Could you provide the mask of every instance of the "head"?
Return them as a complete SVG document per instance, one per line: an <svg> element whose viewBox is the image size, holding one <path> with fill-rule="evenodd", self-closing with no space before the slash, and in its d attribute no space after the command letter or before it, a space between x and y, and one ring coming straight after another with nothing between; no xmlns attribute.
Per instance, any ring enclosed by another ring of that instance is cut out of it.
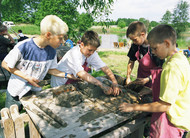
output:
<svg viewBox="0 0 190 138"><path fill-rule="evenodd" d="M1 24L0 27L0 34L2 35L6 34L8 30L6 26Z"/></svg>
<svg viewBox="0 0 190 138"><path fill-rule="evenodd" d="M87 57L91 56L97 49L100 45L100 42L99 37L97 33L93 31L87 31L87 33L86 31L82 37L80 46L82 54L83 54Z"/></svg>
<svg viewBox="0 0 190 138"><path fill-rule="evenodd" d="M49 45L53 47L53 48L57 48L62 42L63 44L64 36L68 32L68 28L67 24L58 17L54 15L47 15L47 16L43 18L40 24L41 37L42 36L44 36L47 40Z"/></svg>
<svg viewBox="0 0 190 138"><path fill-rule="evenodd" d="M18 30L18 33L22 33L22 30Z"/></svg>
<svg viewBox="0 0 190 138"><path fill-rule="evenodd" d="M188 50L190 50L190 46L188 46Z"/></svg>
<svg viewBox="0 0 190 138"><path fill-rule="evenodd" d="M176 38L177 40L176 32L171 26L162 24L157 26L151 30L147 37L149 43L152 50L152 53L159 57L159 58L163 59L172 55L170 54L176 50Z"/></svg>
<svg viewBox="0 0 190 138"><path fill-rule="evenodd" d="M132 40L134 44L138 45L142 45L144 42L145 44L145 42L147 35L146 27L142 22L138 21L135 21L131 23L130 24L128 27L126 34L126 36Z"/></svg>

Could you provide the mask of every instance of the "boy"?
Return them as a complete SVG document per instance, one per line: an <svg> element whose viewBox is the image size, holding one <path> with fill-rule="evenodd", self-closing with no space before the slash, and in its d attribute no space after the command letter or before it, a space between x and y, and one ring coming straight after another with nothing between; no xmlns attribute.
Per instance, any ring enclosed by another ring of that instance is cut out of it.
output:
<svg viewBox="0 0 190 138"><path fill-rule="evenodd" d="M18 42L22 41L28 38L28 37L23 34L22 31L23 30L18 30L18 35L20 38L19 37Z"/></svg>
<svg viewBox="0 0 190 138"><path fill-rule="evenodd" d="M42 20L40 24L41 34L39 37L28 39L16 45L5 58L2 63L2 67L3 67L12 73L10 78L8 84L7 92L6 107L11 107L9 106L13 104L17 104L20 108L20 103L19 99L23 97L27 93L31 90L34 91L40 91L41 89L37 82L43 80L47 73L61 77L65 77L65 73L60 71L56 69L57 65L57 60L56 53L55 49L63 42L63 36L67 33L68 29L68 25L58 17L54 15L48 15ZM68 78L74 78L72 75L68 74L67 75Z"/></svg>
<svg viewBox="0 0 190 138"><path fill-rule="evenodd" d="M160 90L159 99L153 103L143 104L130 104L124 103L119 106L119 109L124 112L141 111L150 112L154 112L151 121L151 128L150 137L158 138L159 137L169 138L173 137L177 138L178 137L182 137L184 130L190 131L190 118L189 120L190 112L190 70L189 72L190 67L189 63L186 57L181 53L177 52L176 45L176 32L171 26L167 25L159 25L153 29L148 35L148 41L153 53L161 59L166 59L165 63L163 64L160 82Z"/></svg>
<svg viewBox="0 0 190 138"><path fill-rule="evenodd" d="M93 31L87 31L82 37L80 45L76 46L69 50L59 62L58 65L58 70L66 72L72 74L76 77L78 77L88 82L96 85L102 88L105 93L109 95L109 94L118 95L121 90L117 87L118 84L112 72L100 58L97 53L96 51L97 49L100 45L100 41L97 33ZM97 70L100 69L110 78L113 83L113 89L101 83L100 81L88 74L89 66L90 65ZM74 83L72 82L66 78L62 78L54 76L52 76L51 81L51 85L52 87L59 86L65 84Z"/></svg>
<svg viewBox="0 0 190 138"><path fill-rule="evenodd" d="M145 25L141 22L137 21L133 21L128 27L126 34L126 36L132 40L133 42L133 43L130 48L128 53L129 61L127 66L127 70L126 81L125 83L126 85L130 83L131 81L130 76L134 66L136 59L139 63L137 75L137 79L138 78L135 82L143 85L146 84L146 86L151 87L151 80L150 76L151 74L150 70L155 67L160 66L163 64L163 60L161 60L154 56L151 52L148 42L146 38L147 37L147 33Z"/></svg>
<svg viewBox="0 0 190 138"><path fill-rule="evenodd" d="M8 47L10 47L12 49L15 44L15 41L14 40L8 32L8 30L6 26L4 25L0 25L0 61L2 61L8 53ZM8 37L8 39L3 36L7 35Z"/></svg>

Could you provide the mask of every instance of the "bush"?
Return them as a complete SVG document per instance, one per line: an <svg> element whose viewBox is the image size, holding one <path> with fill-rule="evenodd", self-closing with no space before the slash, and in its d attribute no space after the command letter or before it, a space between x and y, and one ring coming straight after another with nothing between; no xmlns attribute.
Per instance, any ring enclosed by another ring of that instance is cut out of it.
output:
<svg viewBox="0 0 190 138"><path fill-rule="evenodd" d="M122 28L126 27L126 25L125 21L121 20L118 22L118 27Z"/></svg>

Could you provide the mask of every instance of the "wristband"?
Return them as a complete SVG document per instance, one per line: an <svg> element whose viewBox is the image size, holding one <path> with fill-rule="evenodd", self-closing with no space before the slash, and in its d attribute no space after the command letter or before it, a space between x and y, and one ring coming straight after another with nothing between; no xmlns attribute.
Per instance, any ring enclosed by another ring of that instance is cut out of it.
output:
<svg viewBox="0 0 190 138"><path fill-rule="evenodd" d="M65 73L65 78L67 78L67 74L69 73Z"/></svg>

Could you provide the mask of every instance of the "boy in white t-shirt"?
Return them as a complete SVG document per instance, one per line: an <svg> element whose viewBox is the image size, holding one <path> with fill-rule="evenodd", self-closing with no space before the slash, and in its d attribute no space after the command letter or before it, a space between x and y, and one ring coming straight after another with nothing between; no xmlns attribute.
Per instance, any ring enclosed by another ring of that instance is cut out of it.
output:
<svg viewBox="0 0 190 138"><path fill-rule="evenodd" d="M19 100L21 98L27 93L31 90L34 91L40 91L41 89L37 82L43 80L47 73L61 77L65 77L65 73L60 71L56 69L57 67L57 58L55 49L63 42L64 35L68 32L68 28L67 24L58 17L54 15L48 15L42 20L40 24L41 34L39 37L28 39L17 44L10 52L5 58L2 62L2 66L7 70L12 73L8 83L7 93L5 106L9 108L12 104L16 104L20 107L21 104ZM67 74L67 77L71 79L77 79L73 75Z"/></svg>
<svg viewBox="0 0 190 138"><path fill-rule="evenodd" d="M78 77L88 82L96 85L102 88L104 92L104 93L109 95L111 94L115 95L119 95L120 91L122 91L118 88L118 84L113 73L112 72L100 58L96 51L97 49L100 45L100 41L97 33L93 31L87 31L82 37L80 45L76 46L69 50L59 62L58 64L58 68L57 69L64 72L72 74L76 77ZM97 70L101 69L110 79L113 83L113 87L112 88L102 83L98 80L89 74L88 73L88 68L90 64L95 70ZM51 86L54 87L59 86L65 84L74 83L67 78L64 78L53 76L51 78Z"/></svg>

